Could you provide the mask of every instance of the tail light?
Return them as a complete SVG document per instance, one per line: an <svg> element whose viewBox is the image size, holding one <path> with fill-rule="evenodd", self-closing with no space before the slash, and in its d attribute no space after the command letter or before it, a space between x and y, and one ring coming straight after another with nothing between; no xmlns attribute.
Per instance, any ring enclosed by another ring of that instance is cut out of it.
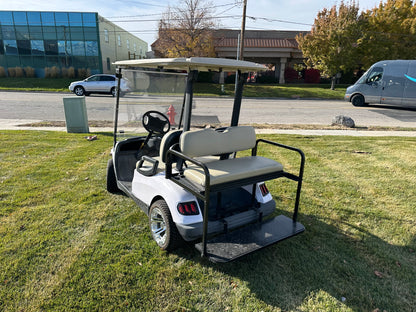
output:
<svg viewBox="0 0 416 312"><path fill-rule="evenodd" d="M192 202L179 203L177 207L178 211L181 215L189 216L190 215L198 215L199 213L198 207L196 203L197 202L192 201Z"/></svg>
<svg viewBox="0 0 416 312"><path fill-rule="evenodd" d="M259 185L260 190L263 197L267 195L268 193L269 195L269 191L265 183L263 183Z"/></svg>

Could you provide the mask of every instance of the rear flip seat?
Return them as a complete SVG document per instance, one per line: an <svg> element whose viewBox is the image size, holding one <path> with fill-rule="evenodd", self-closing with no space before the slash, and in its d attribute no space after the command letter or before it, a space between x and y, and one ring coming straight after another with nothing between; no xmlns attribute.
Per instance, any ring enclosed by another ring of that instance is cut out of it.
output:
<svg viewBox="0 0 416 312"><path fill-rule="evenodd" d="M240 126L238 127L230 127L222 132L216 131L212 129L205 129L201 130L184 132L181 136L179 144L181 153L189 157L196 158L203 156L226 154L255 148L256 142L255 128L247 126ZM246 157L225 159L212 161L204 164L209 169L210 186L247 179L259 176L263 176L267 174L283 172L283 167L280 163L270 159L259 156L248 156ZM183 172L184 177L193 183L201 187L205 186L205 173L202 167L190 164Z"/></svg>

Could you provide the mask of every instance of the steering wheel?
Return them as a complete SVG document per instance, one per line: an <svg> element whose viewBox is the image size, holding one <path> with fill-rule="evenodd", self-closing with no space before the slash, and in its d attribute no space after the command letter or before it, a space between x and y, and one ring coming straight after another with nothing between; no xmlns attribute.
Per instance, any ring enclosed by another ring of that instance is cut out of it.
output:
<svg viewBox="0 0 416 312"><path fill-rule="evenodd" d="M147 111L147 112L143 114L142 121L144 128L148 131L150 135L154 133L156 134L163 135L167 133L170 129L170 123L168 117L162 113L161 113L157 111Z"/></svg>

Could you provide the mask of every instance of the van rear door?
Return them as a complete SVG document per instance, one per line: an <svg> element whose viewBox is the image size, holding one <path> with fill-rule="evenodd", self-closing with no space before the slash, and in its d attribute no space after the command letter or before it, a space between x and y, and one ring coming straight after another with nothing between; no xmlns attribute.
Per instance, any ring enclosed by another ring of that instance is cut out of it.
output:
<svg viewBox="0 0 416 312"><path fill-rule="evenodd" d="M407 71L409 63L409 61L395 61L387 64L383 78L381 100L381 104L401 105L403 96L404 96L405 80L406 79L404 75Z"/></svg>
<svg viewBox="0 0 416 312"><path fill-rule="evenodd" d="M416 62L414 61L410 61L407 73L405 76L405 83L404 94L402 104L404 106L416 106Z"/></svg>

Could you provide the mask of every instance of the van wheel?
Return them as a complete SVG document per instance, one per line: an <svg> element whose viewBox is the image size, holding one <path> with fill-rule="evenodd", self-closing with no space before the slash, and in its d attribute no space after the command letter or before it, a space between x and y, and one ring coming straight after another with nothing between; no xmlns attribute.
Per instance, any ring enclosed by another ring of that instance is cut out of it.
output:
<svg viewBox="0 0 416 312"><path fill-rule="evenodd" d="M107 191L114 194L120 191L117 185L116 175L115 175L113 159L109 159L108 163L107 164Z"/></svg>
<svg viewBox="0 0 416 312"><path fill-rule="evenodd" d="M152 236L160 248L167 251L171 251L179 247L182 243L182 239L177 229L175 224L172 219L168 206L164 200L156 200L151 206L149 212L149 220Z"/></svg>
<svg viewBox="0 0 416 312"><path fill-rule="evenodd" d="M368 105L366 104L363 96L359 94L355 95L354 95L351 100L352 105L356 107L363 107Z"/></svg>

